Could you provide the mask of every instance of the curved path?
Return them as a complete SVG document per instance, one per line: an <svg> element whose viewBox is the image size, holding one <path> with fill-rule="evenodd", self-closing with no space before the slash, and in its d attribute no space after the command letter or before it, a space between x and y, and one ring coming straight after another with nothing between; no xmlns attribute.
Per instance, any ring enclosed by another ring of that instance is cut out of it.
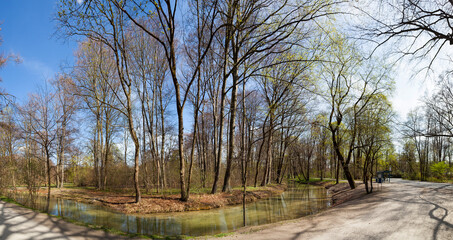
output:
<svg viewBox="0 0 453 240"><path fill-rule="evenodd" d="M0 240L39 240L44 239L48 240L57 239L80 240L84 239L88 240L111 239L127 239L126 237L110 234L103 231L90 229L86 227L75 225L54 217L51 217L46 214L36 212L13 204L0 201Z"/></svg>
<svg viewBox="0 0 453 240"><path fill-rule="evenodd" d="M378 190L376 188L374 193L358 199L350 201L316 215L279 223L243 229L237 233L220 239L244 239L248 240L283 239L325 239L329 240L344 239L430 239L434 240L441 239L453 239L453 185L449 184L432 183L392 179L392 183L384 183L382 189Z"/></svg>

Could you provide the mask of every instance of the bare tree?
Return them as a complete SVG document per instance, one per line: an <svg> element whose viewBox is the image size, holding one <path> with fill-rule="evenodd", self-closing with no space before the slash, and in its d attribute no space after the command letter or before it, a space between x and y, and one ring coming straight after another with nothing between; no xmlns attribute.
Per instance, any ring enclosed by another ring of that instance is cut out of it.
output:
<svg viewBox="0 0 453 240"><path fill-rule="evenodd" d="M73 94L81 97L85 103L87 109L95 118L95 124L93 134L93 148L94 170L96 178L96 186L103 190L107 182L107 173L108 157L110 150L111 139L115 130L114 124L117 119L118 111L119 106L116 93L119 89L119 83L116 76L114 64L111 54L103 44L93 41L86 41L80 45L76 55L77 61L73 69L72 76L74 79Z"/></svg>
<svg viewBox="0 0 453 240"><path fill-rule="evenodd" d="M100 43L107 47L115 59L115 64L116 76L119 81L120 90L112 92L121 106L115 109L122 113L127 119L129 132L135 147L134 152L134 184L135 188L136 202L140 202L141 196L139 181L139 160L140 144L134 121L133 101L133 79L130 72L130 59L128 55L128 49L130 45L127 35L127 31L128 23L127 18L121 9L125 3L123 2L95 0L90 1L85 1L80 5L75 1L66 2L62 1L59 6L58 20L61 28L65 31L68 36L76 35L83 36Z"/></svg>
<svg viewBox="0 0 453 240"><path fill-rule="evenodd" d="M12 186L14 190L16 190L17 182L19 177L18 172L17 154L18 142L20 136L18 130L19 130L14 118L15 113L15 109L10 106L6 106L0 110L0 162L1 166L0 175L0 191L9 186Z"/></svg>
<svg viewBox="0 0 453 240"><path fill-rule="evenodd" d="M202 21L204 31L208 37L205 45L203 45L194 69L189 75L188 81L185 84L185 93L182 88L182 81L178 75L177 50L177 14L178 1L169 1L171 0L142 2L134 0L126 1L121 1L113 0L108 2L112 4L118 9L133 23L158 42L163 47L175 91L176 107L178 118L178 147L180 166L180 177L181 201L187 201L189 196L187 192L185 174L184 137L184 124L183 115L184 107L188 97L189 91L195 81L201 65L219 28L214 23L218 14L217 1L214 0L207 5L209 8L208 13ZM156 26L159 26L159 31L163 35L156 35L154 31L149 28L138 21L138 17L145 17L157 22Z"/></svg>
<svg viewBox="0 0 453 240"><path fill-rule="evenodd" d="M453 29L451 22L453 18L452 12L453 2L450 0L426 1L412 0L399 0L395 1L385 0L380 1L375 1L363 2L357 7L371 19L371 23L366 24L366 26L359 26L360 30L368 35L365 38L379 47L388 43L398 43L398 52L404 56L413 56L421 61L429 58L429 64L426 65L426 69L431 69L434 61L443 51L448 49L448 45L453 45L453 37L452 33Z"/></svg>
<svg viewBox="0 0 453 240"><path fill-rule="evenodd" d="M32 140L39 144L44 154L47 171L47 185L48 191L47 196L49 201L51 192L51 170L52 164L51 157L53 154L55 142L57 138L57 124L59 117L56 113L55 94L48 89L47 85L36 94L31 94L25 106L20 109L22 117L30 124L29 129L32 136Z"/></svg>
<svg viewBox="0 0 453 240"><path fill-rule="evenodd" d="M56 88L56 109L59 116L57 126L57 160L58 158L57 168L59 183L60 184L56 183L58 188L63 188L64 181L65 163L65 151L68 147L70 141L69 137L74 130L75 129L71 129L71 125L74 119L74 115L77 108L76 104L77 104L75 96L73 95L74 91L73 87L74 85L71 79L67 76L62 75L57 77L54 84Z"/></svg>

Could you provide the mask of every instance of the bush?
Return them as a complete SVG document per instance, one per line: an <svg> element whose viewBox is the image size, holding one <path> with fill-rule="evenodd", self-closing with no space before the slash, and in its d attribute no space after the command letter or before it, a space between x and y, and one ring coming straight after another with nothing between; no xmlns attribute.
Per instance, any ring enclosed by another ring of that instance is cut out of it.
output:
<svg viewBox="0 0 453 240"><path fill-rule="evenodd" d="M443 183L447 181L440 179L434 177L430 177L426 180L429 182Z"/></svg>
<svg viewBox="0 0 453 240"><path fill-rule="evenodd" d="M439 162L432 164L430 167L432 173L434 177L441 180L445 179L447 174L450 170L449 165L444 162Z"/></svg>
<svg viewBox="0 0 453 240"><path fill-rule="evenodd" d="M420 173L416 173L415 172L411 173L403 173L402 176L403 179L414 180L420 180L421 176L420 177Z"/></svg>

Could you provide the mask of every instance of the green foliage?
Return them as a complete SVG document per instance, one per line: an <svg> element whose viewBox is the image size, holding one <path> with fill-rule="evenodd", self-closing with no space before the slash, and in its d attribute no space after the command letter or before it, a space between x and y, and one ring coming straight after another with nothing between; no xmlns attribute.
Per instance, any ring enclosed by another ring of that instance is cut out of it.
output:
<svg viewBox="0 0 453 240"><path fill-rule="evenodd" d="M442 161L442 162L433 163L430 167L432 173L434 177L440 180L441 180L445 179L448 172L451 171L449 165Z"/></svg>
<svg viewBox="0 0 453 240"><path fill-rule="evenodd" d="M0 201L3 201L9 203L15 203L17 202L12 199L5 196L1 196L0 194Z"/></svg>
<svg viewBox="0 0 453 240"><path fill-rule="evenodd" d="M412 180L420 180L421 176L420 178L420 174L419 172L415 173L417 172L405 172L407 173L403 173L402 176L403 179Z"/></svg>
<svg viewBox="0 0 453 240"><path fill-rule="evenodd" d="M446 179L439 179L434 177L430 177L426 180L429 182L432 182L443 183L447 182Z"/></svg>
<svg viewBox="0 0 453 240"><path fill-rule="evenodd" d="M214 237L219 238L230 236L231 235L235 233L231 232L229 233L221 233L214 235Z"/></svg>

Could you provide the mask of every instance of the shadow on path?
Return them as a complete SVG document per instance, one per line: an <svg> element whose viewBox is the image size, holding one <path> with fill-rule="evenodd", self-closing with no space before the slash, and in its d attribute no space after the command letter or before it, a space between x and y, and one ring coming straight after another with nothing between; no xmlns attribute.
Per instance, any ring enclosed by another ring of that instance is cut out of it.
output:
<svg viewBox="0 0 453 240"><path fill-rule="evenodd" d="M127 237L114 235L103 231L90 229L86 227L75 225L64 221L64 220L53 217L46 214L36 212L28 209L22 208L13 204L0 201L0 240L11 240L26 239L35 240L44 239L48 240L59 239L81 239L92 240L105 239L128 239Z"/></svg>

